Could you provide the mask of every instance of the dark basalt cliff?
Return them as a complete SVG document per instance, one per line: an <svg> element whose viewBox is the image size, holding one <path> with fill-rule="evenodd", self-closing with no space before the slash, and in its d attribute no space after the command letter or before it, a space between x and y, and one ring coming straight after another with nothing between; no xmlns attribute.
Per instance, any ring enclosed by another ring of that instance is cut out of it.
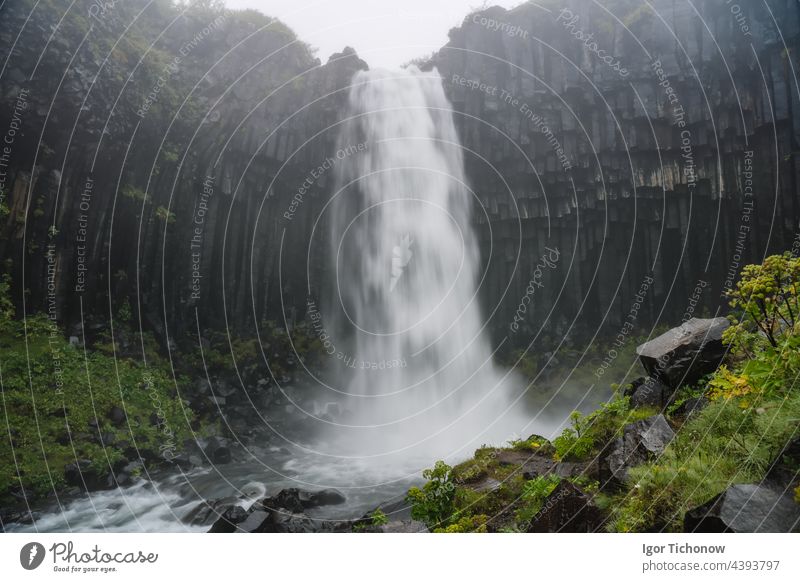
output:
<svg viewBox="0 0 800 582"><path fill-rule="evenodd" d="M467 171L489 221L480 228L485 250L491 238L494 251L485 290L486 305L495 304L510 277L513 281L499 321L510 321L546 245L560 249L562 262L536 294L533 330L548 316L558 332L565 332L575 319L589 331L605 320L617 331L632 311L638 313L639 324L680 320L691 309L713 311L725 303L720 294L735 281L734 274L743 264L760 261L764 254L790 250L798 222L797 163L797 44L800 13L795 2L767 2L769 8L743 3L738 20L728 5L718 2L681 2L637 2L607 2L604 9L592 2L528 4L510 11L496 8L468 17L461 28L450 31L451 42L432 58L444 78L468 154ZM636 310L637 294L647 294L641 309Z"/></svg>
<svg viewBox="0 0 800 582"><path fill-rule="evenodd" d="M487 271L480 291L497 340L506 334L532 279L537 282L532 300L511 342L529 341L543 323L553 338L571 332L593 334L601 322L614 335L635 310L637 326L678 320L691 309L716 311L738 268L769 253L790 250L799 216L797 186L798 87L796 79L800 10L795 2L773 0L760 7L743 3L738 14L722 3L660 0L648 7L644 2L566 2L567 13L547 2L506 11L495 7L469 16L441 50L421 65L438 67L455 110L476 205L476 221ZM6 216L0 216L0 256L9 259L17 298L29 310L47 310L55 296L58 319L70 324L126 309L140 310L148 327L162 331L166 320L172 337L226 324L245 330L261 320L304 317L309 273L314 287L327 277L324 222L316 223L333 184L326 160L337 156L337 124L344 112L349 78L366 65L349 49L322 65L284 25L253 13L184 13L158 3L139 14L145 2L129 2L101 17L89 17L90 1L59 24L64 9L56 3L26 23L33 2L17 1L0 8L0 53L9 57L0 77L0 133L18 125L4 168ZM556 265L536 271L545 249L558 249Z"/></svg>

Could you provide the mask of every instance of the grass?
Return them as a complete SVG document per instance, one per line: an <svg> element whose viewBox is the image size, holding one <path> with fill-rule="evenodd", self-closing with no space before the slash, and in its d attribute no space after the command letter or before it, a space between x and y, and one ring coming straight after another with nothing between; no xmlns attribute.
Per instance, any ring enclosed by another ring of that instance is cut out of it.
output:
<svg viewBox="0 0 800 582"><path fill-rule="evenodd" d="M84 458L91 462L90 471L101 476L125 461L133 448L139 449L137 457L154 460L170 458L189 435L187 425L193 418L191 411L178 400L173 377L161 360L149 360L149 366L128 358L114 357L101 351L84 351L82 347L71 345L57 328L43 315L28 317L25 322L9 318L6 312L0 325L0 360L2 411L0 415L4 444L0 449L0 498L4 505L13 502L12 493L32 500L64 486L64 466ZM110 414L114 406L122 409L127 417L122 421L111 422ZM104 435L106 446L101 444L100 435Z"/></svg>

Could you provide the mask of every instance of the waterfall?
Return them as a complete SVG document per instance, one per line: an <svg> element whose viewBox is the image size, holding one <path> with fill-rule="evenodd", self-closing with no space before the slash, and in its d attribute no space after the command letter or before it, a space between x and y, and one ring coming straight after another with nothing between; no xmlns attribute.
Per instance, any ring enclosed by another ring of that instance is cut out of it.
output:
<svg viewBox="0 0 800 582"><path fill-rule="evenodd" d="M335 267L327 309L330 329L337 346L336 373L339 391L345 393L342 407L351 413L332 432L350 437L351 447L341 452L391 456L413 451L430 460L434 453L445 456L456 447L491 441L490 432L501 442L515 436L508 423L497 422L509 398L509 382L496 370L483 326L478 296L481 262L471 216L478 202L465 178L464 157L454 123L452 110L437 72L422 72L413 67L400 71L361 71L354 76L349 95L349 108L340 132L336 169L336 186L330 208L330 260Z"/></svg>

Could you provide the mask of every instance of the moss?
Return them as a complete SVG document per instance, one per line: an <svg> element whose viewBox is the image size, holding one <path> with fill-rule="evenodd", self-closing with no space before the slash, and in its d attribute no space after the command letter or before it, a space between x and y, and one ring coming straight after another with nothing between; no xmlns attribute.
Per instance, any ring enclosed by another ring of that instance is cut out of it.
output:
<svg viewBox="0 0 800 582"><path fill-rule="evenodd" d="M61 330L42 315L27 317L24 322L12 319L7 311L0 324L0 343L2 382L2 421L6 435L6 446L0 447L0 499L6 499L12 492L23 493L29 500L64 485L64 466L80 459L88 459L97 475L104 475L125 459L126 449L136 447L144 458L169 459L188 435L187 424L193 420L192 412L175 396L176 382L168 368L160 359L149 360L148 366L128 358L111 356L102 351L84 350L66 341ZM108 415L114 407L122 408L128 417L123 423L113 424ZM109 444L101 446L101 434Z"/></svg>

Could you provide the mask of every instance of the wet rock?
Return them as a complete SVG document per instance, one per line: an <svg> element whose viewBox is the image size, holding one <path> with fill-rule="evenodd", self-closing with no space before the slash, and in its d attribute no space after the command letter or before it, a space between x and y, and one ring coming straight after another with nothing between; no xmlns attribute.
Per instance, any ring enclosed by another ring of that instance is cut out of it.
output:
<svg viewBox="0 0 800 582"><path fill-rule="evenodd" d="M306 508L305 503L310 499L310 493L300 489L292 488L281 490L278 494L266 499L262 502L266 507L278 509L283 509L291 512L300 513Z"/></svg>
<svg viewBox="0 0 800 582"><path fill-rule="evenodd" d="M663 408L668 404L675 390L665 384L659 379L652 376L644 378L640 378L631 383L631 387L625 393L630 396L631 406L637 408L648 407Z"/></svg>
<svg viewBox="0 0 800 582"><path fill-rule="evenodd" d="M258 533L262 530L265 523L269 520L270 516L269 512L265 510L253 510L242 523L237 524L236 531L242 533Z"/></svg>
<svg viewBox="0 0 800 582"><path fill-rule="evenodd" d="M312 494L306 507L316 507L343 504L346 500L345 496L339 491L335 489L326 489Z"/></svg>
<svg viewBox="0 0 800 582"><path fill-rule="evenodd" d="M613 487L621 484L626 478L630 468L657 457L662 453L669 442L674 438L675 434L663 415L659 414L625 426L623 430L623 436L611 443L603 453L600 464L600 470L601 484L607 484Z"/></svg>
<svg viewBox="0 0 800 582"><path fill-rule="evenodd" d="M722 334L730 325L726 318L719 317L711 319L692 318L683 324L642 345L638 346L636 350L642 364L649 374L660 379L670 387L675 390L682 384L693 384L703 376L717 368L726 352L721 340Z"/></svg>
<svg viewBox="0 0 800 582"><path fill-rule="evenodd" d="M217 521L212 526L208 533L231 533L238 530L237 525L244 522L249 517L248 512L249 511L240 506L236 505L225 510Z"/></svg>
<svg viewBox="0 0 800 582"><path fill-rule="evenodd" d="M112 406L108 414L109 419L113 425L118 427L123 425L126 420L126 415L124 410L120 407L116 406Z"/></svg>
<svg viewBox="0 0 800 582"><path fill-rule="evenodd" d="M236 504L237 499L233 497L224 497L226 498L204 500L191 509L181 520L184 523L192 525L203 525L209 523L213 519L218 519L228 510Z"/></svg>
<svg viewBox="0 0 800 582"><path fill-rule="evenodd" d="M422 522L414 520L395 520L379 526L374 526L370 525L362 526L354 530L360 533L428 533L429 531L426 525Z"/></svg>
<svg viewBox="0 0 800 582"><path fill-rule="evenodd" d="M230 398L238 393L237 387L231 384L224 380L219 379L214 386L214 393L215 395L224 399Z"/></svg>
<svg viewBox="0 0 800 582"><path fill-rule="evenodd" d="M100 435L100 444L103 446L108 446L113 445L116 441L116 435L112 432L105 432Z"/></svg>
<svg viewBox="0 0 800 582"><path fill-rule="evenodd" d="M96 468L89 459L81 459L74 463L67 464L64 469L64 477L67 485L77 487L84 491L94 491L104 489L110 489L116 486L116 481L110 471L101 471Z"/></svg>
<svg viewBox="0 0 800 582"><path fill-rule="evenodd" d="M42 516L40 513L35 511L32 512L26 509L20 508L18 509L4 509L0 510L0 532L5 531L5 527L13 523L16 523L26 525L31 524Z"/></svg>
<svg viewBox="0 0 800 582"><path fill-rule="evenodd" d="M262 503L267 507L277 509L281 509L296 513L301 513L307 509L329 505L334 505L343 503L347 500L342 493L334 489L327 489L316 492L311 492L297 488L288 488L281 491L271 498L264 499Z"/></svg>
<svg viewBox="0 0 800 582"><path fill-rule="evenodd" d="M767 472L766 479L784 488L792 487L800 481L800 438L795 438L787 443L778 454L769 468Z"/></svg>
<svg viewBox="0 0 800 582"><path fill-rule="evenodd" d="M715 533L733 532L738 533L749 533L762 532L785 533L796 531L800 528L800 506L788 495L764 485L754 484L733 485L724 492L707 503L687 512L684 521L684 529L688 532Z"/></svg>
<svg viewBox="0 0 800 582"><path fill-rule="evenodd" d="M687 418L698 413L707 406L709 401L706 397L698 397L694 398L690 398L685 401L677 408L676 413Z"/></svg>
<svg viewBox="0 0 800 582"><path fill-rule="evenodd" d="M576 533L594 532L601 527L603 519L600 511L593 503L591 497L571 482L567 480L562 480L545 500L540 511L532 519L526 531L534 533L553 533L557 532Z"/></svg>
<svg viewBox="0 0 800 582"><path fill-rule="evenodd" d="M213 464L225 464L230 463L232 459L232 455L230 447L230 441L226 438L214 436L209 438L204 448L205 453Z"/></svg>
<svg viewBox="0 0 800 582"><path fill-rule="evenodd" d="M200 456L192 454L185 452L181 452L173 457L173 461L180 467L185 470L188 470L197 467L202 466L203 460Z"/></svg>

